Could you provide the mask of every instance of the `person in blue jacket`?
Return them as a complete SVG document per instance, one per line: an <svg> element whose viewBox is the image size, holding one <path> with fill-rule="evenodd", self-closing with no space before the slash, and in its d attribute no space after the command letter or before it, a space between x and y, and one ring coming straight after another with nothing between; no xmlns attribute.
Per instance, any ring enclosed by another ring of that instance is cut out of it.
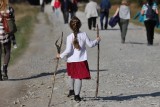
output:
<svg viewBox="0 0 160 107"><path fill-rule="evenodd" d="M100 18L101 30L106 29L106 31L108 27L108 23L109 11L110 7L111 9L111 4L109 0L102 0L100 3ZM105 23L103 23L104 17L105 19Z"/></svg>

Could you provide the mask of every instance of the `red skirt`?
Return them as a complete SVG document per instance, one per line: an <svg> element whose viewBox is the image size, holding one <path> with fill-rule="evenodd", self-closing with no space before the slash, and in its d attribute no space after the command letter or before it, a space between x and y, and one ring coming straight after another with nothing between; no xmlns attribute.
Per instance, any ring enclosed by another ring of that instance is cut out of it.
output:
<svg viewBox="0 0 160 107"><path fill-rule="evenodd" d="M83 61L81 62L75 62L67 63L67 70L68 76L71 76L71 78L78 79L90 79L91 78L89 70L88 62L87 61Z"/></svg>

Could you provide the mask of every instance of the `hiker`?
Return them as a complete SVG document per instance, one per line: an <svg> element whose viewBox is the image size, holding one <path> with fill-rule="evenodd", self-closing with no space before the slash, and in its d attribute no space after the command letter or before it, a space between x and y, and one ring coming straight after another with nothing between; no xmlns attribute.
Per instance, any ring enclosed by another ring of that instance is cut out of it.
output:
<svg viewBox="0 0 160 107"><path fill-rule="evenodd" d="M71 16L71 18L74 16L76 16L76 13L78 9L77 2L79 1L75 0L71 0L71 8L69 12Z"/></svg>
<svg viewBox="0 0 160 107"><path fill-rule="evenodd" d="M71 6L71 1L69 0L61 0L61 9L63 16L64 20L64 24L67 24L69 19L69 13L72 7Z"/></svg>
<svg viewBox="0 0 160 107"><path fill-rule="evenodd" d="M81 25L81 21L75 16L71 19L70 23L70 27L73 31L67 38L66 48L64 52L60 54L57 54L57 58L64 58L66 55L67 59L67 71L70 81L70 88L68 96L69 97L73 95L74 95L74 100L78 102L81 101L80 93L82 85L82 79L89 79L91 78L89 70L89 68L87 60L87 56L86 43L89 47L93 47L97 45L100 41L101 40L100 37L98 37L93 41L91 41L85 32L81 32L80 29Z"/></svg>
<svg viewBox="0 0 160 107"><path fill-rule="evenodd" d="M0 80L6 80L8 79L8 75L7 74L8 70L7 70L10 59L11 47L11 36L13 36L12 34L8 33L6 32L8 32L8 28L6 28L6 20L8 20L10 18L9 15L12 11L10 11L12 10L8 8L8 1L6 0L1 0L0 3L0 62L1 60L0 65L1 67L2 61L3 58L3 66L1 71L0 69ZM2 52L4 52L4 56L2 59ZM1 50L4 49L3 51Z"/></svg>
<svg viewBox="0 0 160 107"><path fill-rule="evenodd" d="M144 23L144 15L141 14L141 10L140 12L139 10L133 18L134 20L137 19L137 17L139 22ZM160 28L160 21L159 23L160 19L159 21L159 15L157 13L155 17L156 17L156 28ZM138 18L138 17L139 17L140 18Z"/></svg>
<svg viewBox="0 0 160 107"><path fill-rule="evenodd" d="M156 3L157 2L155 2L152 0L147 0L147 3L143 5L141 10L141 14L144 15L144 23L146 30L147 39L149 47L151 45L153 45L154 33L154 29L156 25L156 15L158 15L158 7Z"/></svg>
<svg viewBox="0 0 160 107"><path fill-rule="evenodd" d="M128 28L129 21L130 17L130 13L129 2L128 4L127 0L122 0L121 4L117 9L114 15L115 17L118 13L119 14L120 20L118 24L119 24L121 33L121 43L125 43L126 36Z"/></svg>
<svg viewBox="0 0 160 107"><path fill-rule="evenodd" d="M40 0L39 3L40 1L41 11L42 12L44 12L45 2L45 0Z"/></svg>
<svg viewBox="0 0 160 107"><path fill-rule="evenodd" d="M60 2L59 0L55 0L54 5L54 10L57 17L59 16L61 3Z"/></svg>
<svg viewBox="0 0 160 107"><path fill-rule="evenodd" d="M111 4L109 0L102 0L100 4L100 18L101 30L106 29L106 31L108 27L108 23L109 11L110 7L111 9ZM103 22L104 20L105 17L105 23Z"/></svg>
<svg viewBox="0 0 160 107"><path fill-rule="evenodd" d="M96 2L92 0L90 0L89 3L88 2L85 8L85 13L88 20L88 27L90 31L92 28L92 26L94 31L96 28L96 19L98 16L98 6Z"/></svg>

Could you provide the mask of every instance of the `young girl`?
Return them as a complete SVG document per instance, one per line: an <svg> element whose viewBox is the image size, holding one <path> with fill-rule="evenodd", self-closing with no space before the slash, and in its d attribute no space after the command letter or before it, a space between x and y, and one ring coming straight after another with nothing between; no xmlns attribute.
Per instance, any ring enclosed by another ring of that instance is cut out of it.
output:
<svg viewBox="0 0 160 107"><path fill-rule="evenodd" d="M82 83L82 79L88 79L92 78L90 76L89 68L87 60L87 53L85 45L87 44L89 47L93 47L97 45L100 41L100 37L97 37L96 40L92 41L88 38L87 34L84 32L79 31L79 30L81 26L81 21L75 16L71 19L70 23L70 27L73 31L73 33L72 33L67 37L67 41L66 48L64 52L60 54L57 54L57 58L65 58L63 57L67 56L67 71L70 81L70 89L68 97L74 95L74 100L78 102L82 100L81 99L79 95L81 90Z"/></svg>

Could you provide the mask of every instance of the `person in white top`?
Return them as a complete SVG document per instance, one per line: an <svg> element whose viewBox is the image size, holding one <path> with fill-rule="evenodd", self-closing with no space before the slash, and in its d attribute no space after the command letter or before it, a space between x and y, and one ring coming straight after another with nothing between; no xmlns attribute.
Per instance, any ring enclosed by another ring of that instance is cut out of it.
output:
<svg viewBox="0 0 160 107"><path fill-rule="evenodd" d="M93 30L95 30L96 26L96 19L98 16L98 6L96 2L92 0L90 0L89 3L88 2L85 8L85 13L88 20L88 26L89 30L91 30L93 25Z"/></svg>
<svg viewBox="0 0 160 107"><path fill-rule="evenodd" d="M101 40L100 37L97 37L95 40L91 41L85 32L80 32L79 30L81 26L81 21L75 16L71 19L70 23L70 27L73 31L67 38L67 42L65 51L60 54L57 54L57 58L64 58L66 55L67 59L67 72L70 79L70 89L68 97L74 95L74 100L78 102L82 100L81 99L79 95L80 93L82 83L82 79L88 79L92 78L90 76L89 68L87 60L87 54L86 45L90 46L88 47L93 47L97 45L100 41Z"/></svg>
<svg viewBox="0 0 160 107"><path fill-rule="evenodd" d="M128 28L130 16L130 10L127 0L122 0L120 7L117 8L117 10L114 15L115 17L118 13L120 18L119 24L121 33L121 43L125 43L126 36Z"/></svg>
<svg viewBox="0 0 160 107"><path fill-rule="evenodd" d="M45 2L45 0L39 0L39 1L41 8L41 12L44 12Z"/></svg>

